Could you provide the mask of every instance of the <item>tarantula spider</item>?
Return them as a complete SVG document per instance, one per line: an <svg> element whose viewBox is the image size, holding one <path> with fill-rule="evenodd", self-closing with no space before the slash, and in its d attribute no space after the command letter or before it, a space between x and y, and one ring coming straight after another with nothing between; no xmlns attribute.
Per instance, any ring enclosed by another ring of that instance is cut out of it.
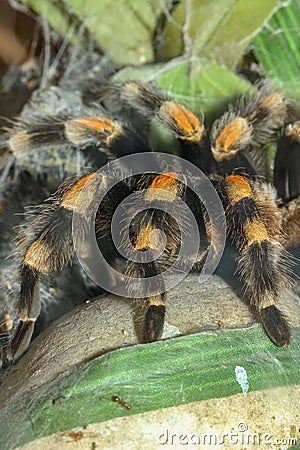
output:
<svg viewBox="0 0 300 450"><path fill-rule="evenodd" d="M290 343L290 328L288 322L275 304L290 284L289 265L290 257L284 248L299 244L300 192L299 174L293 164L299 165L300 145L300 123L296 121L296 112L280 95L265 88L241 98L207 131L201 120L185 107L174 102L153 83L142 83L138 81L129 81L119 85L108 84L102 91L102 101L112 97L128 109L132 109L149 120L155 118L172 132L179 145L180 156L202 170L212 181L221 199L226 214L228 235L240 253L237 259L239 275L243 282L245 296L257 311L259 319L272 342L280 347ZM79 196L88 185L100 191L107 180L101 174L93 172L78 178L66 180L46 202L30 210L19 234L19 291L10 309L0 319L0 340L4 343L2 347L2 360L8 363L18 358L27 349L40 309L38 281L41 274L61 270L73 257L72 219ZM138 262L130 260L126 262L125 274L137 280L161 273L171 266L179 251L181 243L181 232L176 221L183 213L173 197L180 197L194 213L202 242L196 250L198 257L196 267L202 267L210 243L211 227L202 204L186 184L184 174L167 170L162 173L145 173L123 179L103 198L96 215L96 232L98 247L111 238L111 221L116 207L132 192L141 192L140 200L145 208L132 218L129 204L127 216L131 244L138 253L160 250L159 242L150 236L154 229L161 229L166 235L165 247L155 260ZM75 117L50 117L34 122L18 121L11 129L7 144L12 154L33 149L41 150L46 146L64 145L81 149L93 145L115 157L152 151L133 126L114 121L101 108L99 116ZM165 292L163 283L157 286L157 293L143 296L146 308L143 324L143 342L149 342L159 339L163 328L165 312ZM281 133L276 154L274 184L280 200L276 199L275 191L257 176L263 174L264 147L277 137ZM173 216L153 206L155 200L162 200L171 206ZM114 172L107 177L114 178Z"/></svg>

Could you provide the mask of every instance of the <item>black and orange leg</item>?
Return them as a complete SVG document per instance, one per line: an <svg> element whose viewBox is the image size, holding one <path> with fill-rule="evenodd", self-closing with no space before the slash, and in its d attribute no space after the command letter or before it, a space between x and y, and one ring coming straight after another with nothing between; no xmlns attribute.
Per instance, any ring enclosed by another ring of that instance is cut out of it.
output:
<svg viewBox="0 0 300 450"><path fill-rule="evenodd" d="M131 297L143 300L146 310L143 323L142 338L143 342L149 342L157 340L162 334L164 322L166 289L164 271L171 270L181 243L182 233L188 233L188 227L179 204L176 200L177 196L181 198L185 195L186 187L182 176L173 172L157 175L153 174L143 175L137 185L137 195L134 208L129 208L128 212L130 243L134 250L133 255L140 257L139 261L132 259L127 262L127 268L125 273L129 279L128 287ZM133 214L137 206L139 212L135 215ZM144 297L140 295L141 289L145 292ZM172 210L172 215L167 211Z"/></svg>
<svg viewBox="0 0 300 450"><path fill-rule="evenodd" d="M146 310L144 315L141 333L141 341L144 343L156 341L161 337L163 330L166 310L165 305L165 297L166 299L165 286L163 280L160 280L156 285L156 292L153 292L153 283L148 293L142 299L143 304L142 305ZM126 275L131 278L131 283L136 279L138 285L141 280L144 284L150 281L146 279L150 277L155 277L162 273L166 268L166 266L160 262L157 263L153 262L137 263L132 261L127 264ZM138 292L134 295L131 291L132 296L140 301L141 299ZM150 247L143 249L149 251Z"/></svg>
<svg viewBox="0 0 300 450"><path fill-rule="evenodd" d="M259 317L267 334L273 343L279 346L289 345L290 340L290 328L287 321L276 305L276 301L283 296L290 283L289 270L289 257L281 243L282 235L278 209L275 200L265 184L251 181L244 177L236 175L232 175L225 178L225 201L229 232L233 239L240 253L238 260L238 270L243 283L245 295L258 312Z"/></svg>
<svg viewBox="0 0 300 450"><path fill-rule="evenodd" d="M273 183L277 190L279 196L285 203L300 196L300 122L296 122L287 126L281 138L278 143L274 167L274 179Z"/></svg>
<svg viewBox="0 0 300 450"><path fill-rule="evenodd" d="M282 239L283 245L287 248L295 248L300 246L300 196L282 205L280 209L282 214L282 227L284 231L283 240Z"/></svg>
<svg viewBox="0 0 300 450"><path fill-rule="evenodd" d="M104 116L70 118L66 117L51 117L42 119L38 122L20 120L15 124L13 129L8 130L10 135L6 144L17 159L19 154L24 154L31 151L42 151L50 146L54 146L58 147L67 146L84 150L92 146L98 147L100 151L105 151L111 159L127 155L138 152L146 152L150 150L147 146L130 127L121 124Z"/></svg>
<svg viewBox="0 0 300 450"><path fill-rule="evenodd" d="M282 227L284 231L284 245L288 248L290 247L295 248L300 246L300 157L300 122L297 121L288 125L285 129L278 143L274 167L274 178L273 183L281 200L280 208L282 215Z"/></svg>
<svg viewBox="0 0 300 450"><path fill-rule="evenodd" d="M5 345L2 345L2 360L7 363L18 358L28 347L33 331L35 322L40 312L39 288L38 283L40 274L62 270L72 257L74 252L72 229L73 214L79 197L83 189L87 189L84 196L84 205L87 209L82 211L83 216L88 213L89 202L94 200L93 194L101 189L102 185L106 186L105 175L100 175L96 173L91 173L76 180L70 179L65 182L58 188L57 192L44 203L34 208L30 211L18 237L20 266L19 267L19 276L20 288L13 303L10 311L6 312L0 320L0 342L4 338ZM102 223L102 234L109 232L109 221L103 220L98 223ZM110 204L108 200L105 214L110 214Z"/></svg>
<svg viewBox="0 0 300 450"><path fill-rule="evenodd" d="M181 156L203 170L205 173L209 173L214 167L214 160L211 153L208 134L201 120L186 107L175 102L162 92L158 86L153 82L143 83L134 79L133 81L128 81L118 87L114 86L112 89L117 92L121 101L150 120L155 118L164 126L170 130L179 143L181 150Z"/></svg>
<svg viewBox="0 0 300 450"><path fill-rule="evenodd" d="M256 93L251 92L240 98L235 104L230 106L226 112L217 120L213 123L210 135L212 152L215 159L218 163L223 172L230 173L235 167L246 167L248 172L256 174L267 175L267 169L264 146L277 138L278 130L283 127L287 118L287 103L281 95L275 92L272 92L264 86Z"/></svg>
<svg viewBox="0 0 300 450"><path fill-rule="evenodd" d="M191 161L206 172L216 167L215 162L221 163L232 158L242 151L261 146L269 141L274 135L276 130L284 125L287 114L287 104L281 95L270 91L265 87L258 91L254 91L241 97L235 104L230 105L228 109L219 119L214 122L209 137L206 131L203 122L186 107L175 102L167 95L153 82L143 82L136 80L130 80L120 85L108 84L106 95L111 95L149 119L155 118L170 130L180 143L183 149L182 156Z"/></svg>

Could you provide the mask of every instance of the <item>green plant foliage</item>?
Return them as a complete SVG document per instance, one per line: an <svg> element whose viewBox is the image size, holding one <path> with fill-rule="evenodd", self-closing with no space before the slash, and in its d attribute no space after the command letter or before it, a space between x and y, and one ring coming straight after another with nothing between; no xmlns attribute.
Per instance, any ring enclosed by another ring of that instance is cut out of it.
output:
<svg viewBox="0 0 300 450"><path fill-rule="evenodd" d="M242 366L247 372L249 392L299 383L300 375L297 362L300 356L300 329L294 329L292 342L288 348L276 348L267 338L261 327L256 326L250 329L234 330L221 330L214 333L202 333L144 345L138 345L113 351L96 359L70 375L36 391L20 401L0 411L0 449L5 450L33 439L87 423L100 422L113 418L191 402L227 396L242 393L242 389L236 378L235 371L236 366ZM113 394L123 398L131 407L130 412L111 400ZM11 423L17 432L12 432Z"/></svg>
<svg viewBox="0 0 300 450"><path fill-rule="evenodd" d="M66 0L58 2L54 2L51 0L22 0L46 18L49 22L61 35L66 36L70 28L72 28L72 21L77 18L79 23L93 35L100 46L117 62L121 64L142 64L146 62L153 61L153 50L152 41L158 18L162 11L162 2L159 0L141 0L137 1L133 0L100 0ZM80 40L80 31L77 26L75 32L70 37L73 43Z"/></svg>
<svg viewBox="0 0 300 450"><path fill-rule="evenodd" d="M62 0L55 2L51 0L21 0L41 14L62 36L69 36L71 41L84 46L80 36L80 31L87 30L94 36L100 47L110 54L113 59L122 65L132 64L137 65L160 60L168 60L178 55L195 56L201 56L231 68L235 67L247 47L264 22L281 4L276 0L254 0L250 2L246 0L220 0L216 1L206 0L182 0L174 10L172 16L167 12L170 2L166 0L114 0Z"/></svg>
<svg viewBox="0 0 300 450"><path fill-rule="evenodd" d="M205 57L233 69L237 64L243 53L268 16L272 14L278 6L278 0L251 0L221 0L217 1L205 0L183 0L173 14L172 20L167 23L158 57L162 59L168 59L185 53Z"/></svg>
<svg viewBox="0 0 300 450"><path fill-rule="evenodd" d="M70 16L60 2L54 2L50 0L20 0L24 3L30 7L40 15L46 23L49 23L54 29L58 31L60 35L65 37L69 41L73 43L78 46L83 46L82 35L77 35L76 32L80 26L80 22L79 19L74 17L70 21Z"/></svg>
<svg viewBox="0 0 300 450"><path fill-rule="evenodd" d="M299 81L300 71L300 40L299 36L300 24L300 0L292 0L284 7L277 11L260 33L255 38L253 44L254 51L260 63L263 67L267 77L272 79L275 85L281 92L285 92L291 99L300 100L300 85Z"/></svg>

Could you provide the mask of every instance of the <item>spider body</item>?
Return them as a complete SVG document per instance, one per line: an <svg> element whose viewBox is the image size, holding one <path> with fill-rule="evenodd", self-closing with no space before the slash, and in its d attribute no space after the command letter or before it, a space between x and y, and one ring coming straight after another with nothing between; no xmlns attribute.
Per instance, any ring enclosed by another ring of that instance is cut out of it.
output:
<svg viewBox="0 0 300 450"><path fill-rule="evenodd" d="M290 343L290 328L287 320L277 307L275 303L290 285L290 258L284 247L299 244L299 172L293 168L293 160L299 167L299 126L297 121L284 128L291 119L290 107L281 96L264 88L237 101L207 130L203 122L187 108L174 102L153 83L129 81L118 86L107 82L101 90L101 103L112 98L129 110L133 109L150 121L154 118L171 131L180 148L180 156L201 170L212 182L225 210L228 236L238 249L237 265L245 296L255 308L267 334L274 344L282 347ZM210 221L203 203L187 183L188 173L159 168L119 179L114 172L94 172L67 179L47 201L28 211L18 236L19 286L10 309L3 312L0 322L3 364L13 361L24 352L29 344L36 319L40 313L39 282L41 274L61 271L74 256L74 229L72 234L74 214L82 218L83 229L89 221L89 208L96 203L94 227L97 247L102 249L113 242L111 226L115 210L122 204L121 222L128 233L127 250L139 258L125 259L124 276L131 280L128 290L130 296L142 300L146 309L143 325L142 340L147 343L159 339L163 329L167 287L163 275L179 259L179 270L184 271L188 259L180 254L183 237L189 237L192 226L181 203L186 204L193 215L201 241L194 244L193 268L199 270L206 260L212 241L214 226ZM37 120L19 120L9 129L6 145L15 158L32 151L42 152L53 146L75 151L100 150L111 158L137 154L141 155L150 153L151 149L132 125L118 122L99 106L88 115L47 117ZM265 145L275 139L280 131L281 135L276 158L274 183L281 197L281 204L272 189L255 174L263 175ZM141 296L140 286L143 279L150 283ZM283 155L290 152L291 156L282 165ZM94 253L92 246L84 249L86 253ZM283 226L291 231L289 237L283 231ZM279 172L283 171L286 181L282 182ZM82 229L75 230L80 240ZM134 194L134 198L126 203L126 198ZM101 275L109 278L110 274L106 272ZM135 213L137 204L140 209Z"/></svg>

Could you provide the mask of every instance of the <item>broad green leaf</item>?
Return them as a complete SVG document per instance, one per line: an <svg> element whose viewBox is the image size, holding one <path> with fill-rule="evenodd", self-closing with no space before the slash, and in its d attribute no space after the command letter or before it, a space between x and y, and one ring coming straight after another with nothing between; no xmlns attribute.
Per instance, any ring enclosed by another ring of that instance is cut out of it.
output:
<svg viewBox="0 0 300 450"><path fill-rule="evenodd" d="M158 18L161 14L164 2L160 0L118 0L64 0L60 2L53 2L53 0L22 0L48 20L50 24L64 36L70 31L75 19L82 25L82 30L87 29L95 38L100 46L117 62L121 64L141 64L146 62L153 61L153 48L152 41ZM77 27L74 33L69 36L80 41L80 27Z"/></svg>
<svg viewBox="0 0 300 450"><path fill-rule="evenodd" d="M84 424L103 421L116 417L144 412L191 402L228 396L242 392L242 388L236 379L235 366L241 366L246 370L248 381L249 391L259 390L297 384L300 380L299 366L297 362L300 356L300 329L294 329L292 342L289 347L278 348L269 341L261 327L256 326L250 329L234 330L221 330L214 333L202 333L144 345L139 345L115 350L96 359L65 378L32 393L27 397L5 408L0 411L0 446L2 450L11 449L32 439ZM111 400L112 395L117 395L131 405L130 412ZM180 393L184 389L184 398Z"/></svg>
<svg viewBox="0 0 300 450"><path fill-rule="evenodd" d="M49 23L54 29L58 31L60 35L67 39L69 41L75 44L80 46L84 46L84 27L80 26L82 25L79 19L67 12L67 11L63 5L63 3L54 2L51 0L20 0L24 3L30 7L38 13L46 23ZM81 27L81 32L77 33Z"/></svg>
<svg viewBox="0 0 300 450"><path fill-rule="evenodd" d="M221 0L217 1L205 0L183 0L179 5L165 28L161 46L158 53L158 59L165 60L182 54L203 56L231 68L236 66L244 51L267 18L278 8L278 0L251 0Z"/></svg>
<svg viewBox="0 0 300 450"><path fill-rule="evenodd" d="M275 86L281 91L291 96L292 99L300 100L300 39L299 35L300 25L300 0L292 0L285 6L276 12L276 13L262 30L256 37L253 44L255 54L265 71L267 77L273 79Z"/></svg>
<svg viewBox="0 0 300 450"><path fill-rule="evenodd" d="M153 61L152 38L157 20L161 12L162 4L161 0L139 0L138 2L134 0L103 0L99 1L91 0L70 0L66 1L71 5L76 14L83 19L89 30L94 33L99 43L110 55L113 59L122 64L138 64Z"/></svg>
<svg viewBox="0 0 300 450"><path fill-rule="evenodd" d="M280 3L276 0L254 0L250 2L246 0L220 0L216 2L209 0L184 0L175 8L172 16L166 13L169 2L165 0L114 0L64 0L57 2L50 0L21 0L34 9L65 37L76 43L86 47L85 39L87 35L94 36L99 46L109 53L114 60L122 65L133 64L137 65L156 60L165 60L182 54L203 56L230 68L235 67L243 52L265 21L276 9ZM156 34L161 17L165 18L160 33Z"/></svg>

